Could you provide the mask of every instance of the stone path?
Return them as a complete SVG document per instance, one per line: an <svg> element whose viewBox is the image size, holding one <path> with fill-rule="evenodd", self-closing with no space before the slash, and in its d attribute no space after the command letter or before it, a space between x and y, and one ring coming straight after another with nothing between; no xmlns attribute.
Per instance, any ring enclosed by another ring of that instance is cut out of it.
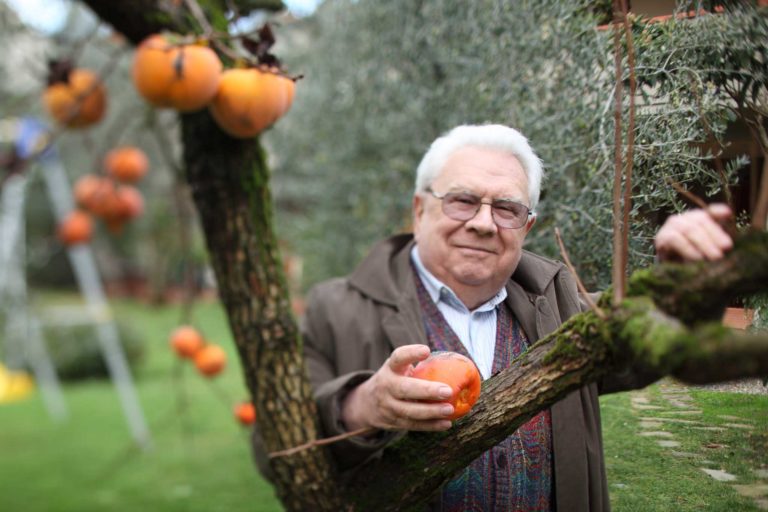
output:
<svg viewBox="0 0 768 512"><path fill-rule="evenodd" d="M702 472L719 482L727 482L741 495L753 500L758 510L768 510L768 469L755 469L754 474L758 481L751 484L740 484L738 475L729 473L706 458L706 453L692 453L679 450L681 443L676 439L674 434L664 429L664 425L677 424L684 424L694 429L715 432L736 429L747 431L754 429L752 419L726 415L718 416L722 422L715 425L706 424L701 418L702 410L696 407L695 401L683 385L665 381L659 384L661 399L652 402L646 390L631 392L631 406L639 421L639 436L652 438L673 457L686 459L697 465ZM702 447L707 449L716 450L728 448L725 444L710 443Z"/></svg>

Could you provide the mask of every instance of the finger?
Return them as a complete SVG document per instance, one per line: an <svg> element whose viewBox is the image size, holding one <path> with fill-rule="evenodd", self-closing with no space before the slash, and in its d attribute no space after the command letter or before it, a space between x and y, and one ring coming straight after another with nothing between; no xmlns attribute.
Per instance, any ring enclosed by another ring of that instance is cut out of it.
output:
<svg viewBox="0 0 768 512"><path fill-rule="evenodd" d="M418 402L398 401L393 403L391 411L392 418L401 426L405 426L411 423L417 422L443 420L452 415L454 411L453 405L446 403L434 403Z"/></svg>
<svg viewBox="0 0 768 512"><path fill-rule="evenodd" d="M413 345L407 345L399 347L392 352L387 362L388 367L395 373L400 374L405 374L413 364L427 358L431 352L427 345L419 344Z"/></svg>
<svg viewBox="0 0 768 512"><path fill-rule="evenodd" d="M689 261L697 261L703 259L703 254L685 237L678 233L664 238L664 241L659 241L658 250L661 256L666 259L676 256Z"/></svg>
<svg viewBox="0 0 768 512"><path fill-rule="evenodd" d="M733 246L733 242L731 238L722 227L722 226L710 219L710 222L703 223L702 227L706 232L712 246L717 249L717 258L721 258L724 252L730 250Z"/></svg>
<svg viewBox="0 0 768 512"><path fill-rule="evenodd" d="M724 222L731 219L733 217L733 213L730 207L723 203L714 203L707 206L707 211L716 221L720 222Z"/></svg>
<svg viewBox="0 0 768 512"><path fill-rule="evenodd" d="M429 381L422 379L407 377L398 377L396 383L393 387L392 395L401 400L424 400L441 401L449 399L453 395L453 391L451 387L444 383Z"/></svg>
<svg viewBox="0 0 768 512"><path fill-rule="evenodd" d="M717 226L709 218L705 221L702 221L699 225L687 231L684 235L687 239L705 259L714 260L721 258L723 253L715 239L710 235L709 228L713 228Z"/></svg>

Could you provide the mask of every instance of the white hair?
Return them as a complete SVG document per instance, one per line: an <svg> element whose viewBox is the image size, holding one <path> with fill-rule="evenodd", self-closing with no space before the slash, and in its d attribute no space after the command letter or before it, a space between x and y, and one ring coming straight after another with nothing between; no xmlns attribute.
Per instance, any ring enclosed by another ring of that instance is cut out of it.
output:
<svg viewBox="0 0 768 512"><path fill-rule="evenodd" d="M467 146L472 146L495 149L508 153L516 158L520 163L528 179L528 189L531 211L535 211L539 199L541 183L543 175L543 167L541 161L529 144L528 139L515 129L500 124L486 124L482 125L461 125L454 128L434 141L423 157L417 169L415 187L415 193L425 192L430 185L439 175L449 157L456 151Z"/></svg>

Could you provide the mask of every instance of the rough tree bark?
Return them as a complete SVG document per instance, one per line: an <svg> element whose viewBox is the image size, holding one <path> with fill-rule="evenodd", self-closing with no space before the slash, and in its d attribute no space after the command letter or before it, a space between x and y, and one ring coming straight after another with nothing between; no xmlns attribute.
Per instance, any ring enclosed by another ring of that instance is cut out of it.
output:
<svg viewBox="0 0 768 512"><path fill-rule="evenodd" d="M273 227L272 201L265 155L258 141L233 139L220 130L206 111L181 116L184 159L186 174L202 224L221 299L241 358L247 384L256 409L266 448L270 451L284 450L320 436L315 404L303 364L298 330L289 305L289 297ZM287 510L341 510L340 499L328 453L324 450L312 450L301 453L297 459L276 459L272 464L277 494ZM105 21L135 44L150 34L160 30L184 32L191 29L183 24L189 17L179 16L175 9L167 10L168 2L143 0L139 10L135 2L87 0L87 4Z"/></svg>
<svg viewBox="0 0 768 512"><path fill-rule="evenodd" d="M352 482L343 484L335 473L327 451L323 447L272 460L277 494L287 510L404 510L418 505L454 472L516 429L519 425L572 390L633 362L647 369L701 382L768 373L768 341L759 337L738 336L714 323L699 324L700 320L717 320L729 293L750 293L768 285L768 237L759 233L740 242L739 246L722 264L695 266L668 265L636 274L629 284L629 298L614 308L606 300L601 306L611 313L605 322L589 312L570 319L562 328L538 343L511 367L487 382L476 408L446 434L410 434L388 449L378 464L368 467ZM305 369L298 331L289 306L289 299L272 224L272 203L265 155L257 140L234 140L220 131L206 111L182 116L185 171L200 216L220 293L243 365L245 378L257 408L260 426L268 451L286 449L321 437ZM133 43L160 29L184 30L179 17L165 10L168 1L82 0Z"/></svg>

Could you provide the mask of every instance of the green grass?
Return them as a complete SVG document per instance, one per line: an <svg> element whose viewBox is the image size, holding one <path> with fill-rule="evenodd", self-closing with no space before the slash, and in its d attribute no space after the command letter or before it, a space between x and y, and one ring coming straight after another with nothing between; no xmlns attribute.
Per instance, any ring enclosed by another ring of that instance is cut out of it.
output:
<svg viewBox="0 0 768 512"><path fill-rule="evenodd" d="M180 319L179 309L119 302L114 305L116 314L144 332L147 340L147 358L134 375L141 404L153 437L153 448L145 453L135 449L114 387L106 380L64 385L64 395L69 414L69 420L58 425L49 418L39 393L29 399L0 405L0 510L9 511L212 511L282 511L271 487L260 478L251 459L248 432L235 422L230 409L234 403L247 397L241 370L221 308L214 303L195 306L194 319L209 339L222 344L229 354L229 364L223 374L211 381L199 377L190 364L179 365L167 345L167 336Z"/></svg>
<svg viewBox="0 0 768 512"><path fill-rule="evenodd" d="M693 406L703 411L701 416L675 416L663 411L632 411L629 392L601 397L601 405L607 470L613 509L620 512L669 511L742 511L759 510L753 501L738 494L732 484L742 485L756 483L755 469L768 468L768 396L718 392L693 389L689 391L694 399ZM714 432L696 429L690 424L663 423L657 430L669 431L682 446L670 449L658 446L656 442L659 438L637 436L641 430L638 417L676 417L700 421L709 426L721 426L734 420L719 418L723 415L737 416L751 420L755 428L751 431L732 428ZM718 482L703 472L701 468L725 470L739 478L733 482ZM665 405L657 384L644 391L654 405ZM674 457L670 450L698 454L694 457Z"/></svg>
<svg viewBox="0 0 768 512"><path fill-rule="evenodd" d="M210 340L220 343L229 353L230 366L212 382L199 377L189 364L180 365L167 346L167 335L179 323L180 309L175 307L152 307L124 300L113 304L116 314L144 333L147 341L147 357L135 374L136 387L154 440L153 450L143 453L134 449L115 389L108 381L90 381L63 387L70 419L59 425L49 419L39 393L26 400L0 405L0 511L58 512L119 511L282 511L270 485L261 480L250 456L248 432L234 422L230 406L247 396L242 374L221 306L212 303L198 304L193 311L195 322ZM704 467L723 469L739 477L738 484L755 482L754 468L768 468L768 397L691 390L696 406L703 410L702 419L713 426L728 422L722 415L750 418L756 427L751 431L732 429L711 433L682 425L664 424L683 445L677 450L702 454L695 459L675 458L653 438L641 437L638 416L655 416L657 411L632 411L628 392L601 398L608 478L613 509L617 512L758 510L751 500L738 496L732 485L715 481L698 469ZM664 404L657 385L645 391L653 403ZM71 296L45 296L47 302L71 302Z"/></svg>

